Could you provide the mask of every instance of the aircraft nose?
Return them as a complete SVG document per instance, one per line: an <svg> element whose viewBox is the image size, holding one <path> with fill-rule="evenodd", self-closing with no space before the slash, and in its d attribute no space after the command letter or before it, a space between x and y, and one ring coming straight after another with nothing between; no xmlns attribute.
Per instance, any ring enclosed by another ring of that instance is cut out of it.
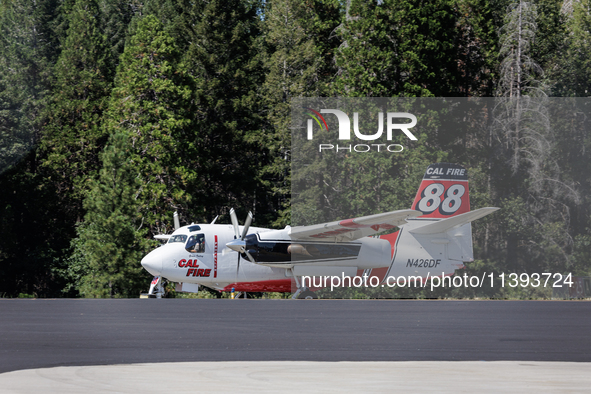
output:
<svg viewBox="0 0 591 394"><path fill-rule="evenodd" d="M162 269L162 259L159 255L159 253L155 253L154 254L155 250L144 257L141 261L142 266L151 274L155 276L160 276Z"/></svg>

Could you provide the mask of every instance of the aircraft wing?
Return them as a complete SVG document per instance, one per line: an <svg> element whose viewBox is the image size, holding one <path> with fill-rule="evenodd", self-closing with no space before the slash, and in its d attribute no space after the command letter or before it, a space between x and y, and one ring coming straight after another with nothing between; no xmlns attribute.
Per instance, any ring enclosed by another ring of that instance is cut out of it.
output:
<svg viewBox="0 0 591 394"><path fill-rule="evenodd" d="M300 226L292 228L289 234L292 240L315 241L336 242L349 241L376 234L376 233L391 229L406 224L406 219L417 217L423 214L419 211L408 209L349 219L309 226Z"/></svg>

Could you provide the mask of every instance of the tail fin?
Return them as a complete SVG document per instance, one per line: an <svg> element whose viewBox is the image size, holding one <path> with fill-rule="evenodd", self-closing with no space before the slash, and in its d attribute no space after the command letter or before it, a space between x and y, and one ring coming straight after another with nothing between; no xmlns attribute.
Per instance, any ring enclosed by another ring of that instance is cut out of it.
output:
<svg viewBox="0 0 591 394"><path fill-rule="evenodd" d="M437 163L429 165L427 169L412 205L412 209L420 211L424 214L419 218L446 218L468 212L470 211L470 203L468 187L468 178L467 171L462 165L447 163Z"/></svg>
<svg viewBox="0 0 591 394"><path fill-rule="evenodd" d="M424 279L430 276L452 275L456 269L464 267L464 262L473 261L473 255L471 225L472 221L494 212L498 208L483 208L471 212L468 187L468 177L466 169L460 165L448 163L435 163L428 166L411 208L423 212L422 216L410 219L395 233L379 237L390 242L392 250L392 262L386 271L381 269L379 277L383 280L388 276L410 275Z"/></svg>

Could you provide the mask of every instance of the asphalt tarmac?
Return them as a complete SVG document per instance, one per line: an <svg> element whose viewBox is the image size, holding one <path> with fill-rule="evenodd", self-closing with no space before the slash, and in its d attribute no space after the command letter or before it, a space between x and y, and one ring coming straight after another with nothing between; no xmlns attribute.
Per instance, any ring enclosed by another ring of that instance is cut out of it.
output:
<svg viewBox="0 0 591 394"><path fill-rule="evenodd" d="M141 363L233 361L311 361L315 362L356 361L481 361L591 362L591 302L537 301L468 301L332 300L125 299L119 300L16 300L2 299L0 303L0 373L28 369L70 366L114 365Z"/></svg>

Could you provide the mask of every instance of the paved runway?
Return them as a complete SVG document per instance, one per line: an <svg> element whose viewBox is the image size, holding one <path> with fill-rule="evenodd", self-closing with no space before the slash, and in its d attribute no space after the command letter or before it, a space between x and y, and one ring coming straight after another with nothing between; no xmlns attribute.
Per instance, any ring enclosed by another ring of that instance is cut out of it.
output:
<svg viewBox="0 0 591 394"><path fill-rule="evenodd" d="M207 361L497 361L503 360L591 362L591 302L486 301L314 300L228 300L171 299L94 300L0 300L0 373L35 368L141 363Z"/></svg>

